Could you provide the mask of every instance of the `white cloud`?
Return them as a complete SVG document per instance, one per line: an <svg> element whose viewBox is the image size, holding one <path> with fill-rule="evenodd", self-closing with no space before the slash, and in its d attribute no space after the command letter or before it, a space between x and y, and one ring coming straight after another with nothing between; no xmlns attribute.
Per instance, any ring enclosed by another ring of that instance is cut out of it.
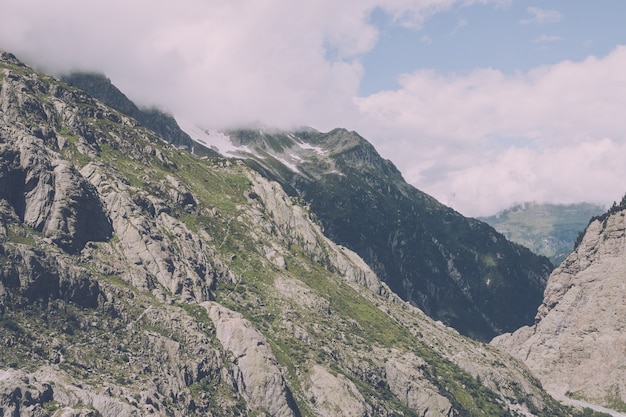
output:
<svg viewBox="0 0 626 417"><path fill-rule="evenodd" d="M531 42L535 43L540 44L552 43L560 41L564 39L564 38L560 36L550 35L543 35L536 38Z"/></svg>
<svg viewBox="0 0 626 417"><path fill-rule="evenodd" d="M60 0L53 2L0 0L0 48L13 52L28 62L41 65L44 70L59 72L77 68L103 71L132 98L147 104L158 104L175 113L216 126L255 121L282 127L301 124L310 124L320 128L331 128L352 116L351 100L358 90L363 71L359 58L375 46L379 31L370 23L369 15L377 7L404 24L418 25L429 16L457 5L472 4L477 0L363 0L296 2L285 0L181 0L177 2L129 1L87 2L76 0ZM480 0L484 3L498 0Z"/></svg>
<svg viewBox="0 0 626 417"><path fill-rule="evenodd" d="M181 0L177 2L128 1L88 2L77 0L58 0L54 2L0 0L0 48L47 70L59 72L77 68L104 71L130 98L145 104L157 104L174 113L212 128L256 121L272 126L283 127L306 124L324 130L340 126L359 131L400 168L407 179L468 215L499 208L516 200L535 199L545 195L563 199L587 195L610 200L619 199L622 190L614 192L609 169L618 169L623 158L626 81L626 47L617 48L609 56L536 68L532 71L510 75L488 68L461 75L444 75L431 71L419 71L400 77L398 90L357 97L364 70L359 60L377 44L379 33L370 22L370 13L377 8L390 15L397 24L418 27L435 13L479 3L506 5L511 0L361 0L298 2L287 0ZM569 155L590 178L604 178L602 186L579 181L581 193L574 193L561 172L570 172L565 157L551 159L549 155ZM563 18L558 11L530 7L528 23L549 23ZM596 165L586 165L579 158L601 139L607 151L598 155ZM549 162L557 171L555 175L541 167Z"/></svg>
<svg viewBox="0 0 626 417"><path fill-rule="evenodd" d="M622 97L626 96L626 47L619 47L604 58L590 57L581 62L565 62L511 75L489 69L476 70L466 75L443 76L432 71L420 71L400 77L400 89L374 94L356 101L367 122L363 131L367 131L384 154L396 163L409 181L468 215L488 214L517 201L536 200L601 198L612 201L622 193L617 167L625 161L626 125L623 120L626 104ZM598 150L609 149L597 155L594 163L583 163L585 156L594 155L594 142ZM590 181L580 181L577 176L583 175ZM602 185L594 183L602 178Z"/></svg>
<svg viewBox="0 0 626 417"><path fill-rule="evenodd" d="M511 203L531 201L562 203L572 203L584 201L608 204L612 201L619 201L626 190L623 179L626 174L626 144L610 139L603 139L577 143L567 146L539 149L512 147L490 156L479 164L468 166L458 171L453 172L445 179L432 184L431 190L442 202L454 206L463 207L466 214L475 216L492 214L509 207Z"/></svg>
<svg viewBox="0 0 626 417"><path fill-rule="evenodd" d="M555 23L561 21L562 17L562 13L557 10L550 10L537 7L528 7L527 11L530 17L520 20L520 23L525 24L529 24L534 23L538 24L549 23Z"/></svg>

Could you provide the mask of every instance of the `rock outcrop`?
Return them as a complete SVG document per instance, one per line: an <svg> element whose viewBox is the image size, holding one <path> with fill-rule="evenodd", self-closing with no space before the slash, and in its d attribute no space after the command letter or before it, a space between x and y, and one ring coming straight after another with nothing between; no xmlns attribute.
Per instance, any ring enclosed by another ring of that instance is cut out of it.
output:
<svg viewBox="0 0 626 417"><path fill-rule="evenodd" d="M624 410L626 398L626 282L626 207L621 205L613 208L610 212L591 221L576 248L550 276L542 304L537 313L535 325L524 327L513 333L495 338L492 344L509 352L521 359L536 373L547 390L557 396L566 396Z"/></svg>
<svg viewBox="0 0 626 417"><path fill-rule="evenodd" d="M76 171L75 167L47 150L44 141L33 136L19 135L14 141L6 142L0 145L0 197L7 201L21 220L28 226L54 241L60 247L70 253L79 252L88 241L103 241L111 237L113 230L97 193L91 184ZM5 131L6 136L13 133Z"/></svg>
<svg viewBox="0 0 626 417"><path fill-rule="evenodd" d="M232 353L232 366L233 378L236 383L236 387L250 407L266 410L271 416L282 417L291 417L299 414L286 383L282 372L266 338L238 313L232 311L216 303L203 304L215 326L217 338L225 349Z"/></svg>

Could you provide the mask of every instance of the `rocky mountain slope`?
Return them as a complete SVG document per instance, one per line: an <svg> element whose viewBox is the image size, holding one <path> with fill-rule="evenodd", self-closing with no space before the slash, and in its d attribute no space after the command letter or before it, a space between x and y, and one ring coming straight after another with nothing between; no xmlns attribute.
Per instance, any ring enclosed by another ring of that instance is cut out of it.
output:
<svg viewBox="0 0 626 417"><path fill-rule="evenodd" d="M500 333L514 330L525 324L530 324L541 301L546 280L553 267L548 259L535 255L525 248L510 242L488 225L475 219L466 218L405 182L400 173L391 162L382 158L370 143L354 132L338 129L325 133L306 128L291 133L266 130L238 130L221 134L202 132L183 125L193 138L208 145L218 144L222 153L244 159L253 168L268 178L277 181L291 194L304 200L319 219L328 237L358 253L384 282L396 293L434 318L454 327L463 334L485 341Z"/></svg>
<svg viewBox="0 0 626 417"><path fill-rule="evenodd" d="M467 219L406 183L393 164L383 159L369 143L357 134L338 129L326 134L307 129L291 133L264 130L240 130L210 135L192 126L184 126L198 142L198 149L214 148L226 155L243 159L267 178L278 181L291 195L301 197L321 221L327 236L357 252L394 291L438 320L452 326L464 334L486 341L505 331L512 331L525 324L530 324L541 299L546 279L553 266L547 261L511 244L485 225L472 219ZM144 114L105 77L92 74L76 73L62 78L129 116L144 120ZM179 144L178 136L161 135L169 142ZM174 124L163 114L163 122L153 123L157 126ZM147 122L157 122L159 113L155 113Z"/></svg>
<svg viewBox="0 0 626 417"><path fill-rule="evenodd" d="M47 75L34 72L9 54L0 54L0 414L7 416L353 416L430 416L573 415L547 395L522 363L494 348L466 338L430 318L395 295L355 253L326 239L314 216L279 187L238 161L222 158L200 158L168 144L134 120Z"/></svg>
<svg viewBox="0 0 626 417"><path fill-rule="evenodd" d="M586 227L590 218L604 212L606 208L602 206L589 203L567 204L542 204L529 202L516 205L493 216L485 217L478 219L491 225L508 239L526 247L535 253L548 257L554 265L558 265L570 254L579 235Z"/></svg>
<svg viewBox="0 0 626 417"><path fill-rule="evenodd" d="M174 118L168 114L156 108L140 108L110 82L112 81L102 74L82 72L75 72L61 76L61 80L70 85L85 91L95 98L107 105L137 120L139 124L150 129L168 142L176 146L184 148L200 156L217 156L214 152L192 140L190 136L181 129Z"/></svg>
<svg viewBox="0 0 626 417"><path fill-rule="evenodd" d="M574 250L550 276L542 305L538 311L535 324L495 339L492 344L510 352L525 362L538 376L547 390L557 396L566 396L606 406L626 412L626 283L626 199L603 215L593 218Z"/></svg>

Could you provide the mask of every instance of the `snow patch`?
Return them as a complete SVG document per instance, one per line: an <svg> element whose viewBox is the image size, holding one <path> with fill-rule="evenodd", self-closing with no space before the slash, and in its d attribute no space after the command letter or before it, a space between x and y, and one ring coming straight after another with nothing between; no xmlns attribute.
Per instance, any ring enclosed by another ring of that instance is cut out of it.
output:
<svg viewBox="0 0 626 417"><path fill-rule="evenodd" d="M316 153L320 155L323 155L329 152L320 147L310 145L310 144L304 142L296 141L296 143L301 149L306 150L312 150Z"/></svg>
<svg viewBox="0 0 626 417"><path fill-rule="evenodd" d="M245 146L238 147L232 144L230 137L222 132L216 130L206 129L199 127L193 123L182 119L176 118L177 122L183 131L187 133L193 140L216 151L224 156L231 157L238 157L242 152L254 154L249 147Z"/></svg>
<svg viewBox="0 0 626 417"><path fill-rule="evenodd" d="M276 159L284 165L286 166L293 171L297 173L301 173L300 172L296 165L284 159L275 156Z"/></svg>

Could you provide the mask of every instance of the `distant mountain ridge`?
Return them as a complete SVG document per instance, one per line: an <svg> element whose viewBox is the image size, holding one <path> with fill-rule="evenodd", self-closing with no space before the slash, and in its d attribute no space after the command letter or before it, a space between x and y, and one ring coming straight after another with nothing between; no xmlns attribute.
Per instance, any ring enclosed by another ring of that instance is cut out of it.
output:
<svg viewBox="0 0 626 417"><path fill-rule="evenodd" d="M534 202L529 202L518 204L495 215L477 218L489 224L509 239L528 248L535 253L548 257L554 265L559 265L572 251L579 234L585 229L591 218L604 212L606 208L597 204L588 203L566 204L542 204Z"/></svg>

